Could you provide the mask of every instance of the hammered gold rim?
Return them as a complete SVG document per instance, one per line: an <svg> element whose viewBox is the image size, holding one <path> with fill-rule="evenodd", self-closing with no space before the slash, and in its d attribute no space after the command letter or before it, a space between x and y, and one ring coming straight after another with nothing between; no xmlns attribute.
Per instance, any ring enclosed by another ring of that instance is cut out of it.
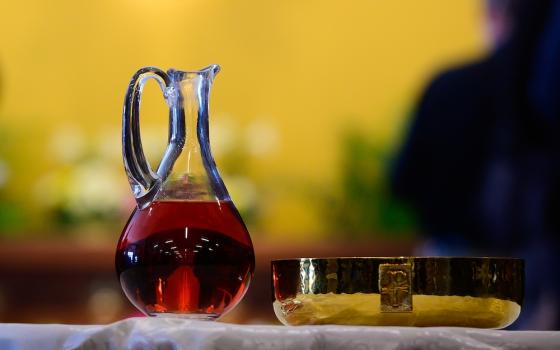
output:
<svg viewBox="0 0 560 350"><path fill-rule="evenodd" d="M474 297L490 297L513 301L521 306L523 300L524 284L524 260L517 258L493 257L335 257L331 258L298 258L273 260L271 264L273 279L273 300L280 300L300 294L327 294L380 293L380 265L410 265L410 281L411 295L467 296Z"/></svg>
<svg viewBox="0 0 560 350"><path fill-rule="evenodd" d="M370 259L374 260L391 259L418 259L416 260L425 259L467 259L475 261L479 260L490 259L501 259L515 261L525 261L521 258L510 257L492 256L471 257L467 256L375 256L377 257L369 256L346 256L344 257L306 257L296 258L274 259L271 260L271 263L277 262L290 261L298 261L311 259L314 260L321 260L344 259Z"/></svg>

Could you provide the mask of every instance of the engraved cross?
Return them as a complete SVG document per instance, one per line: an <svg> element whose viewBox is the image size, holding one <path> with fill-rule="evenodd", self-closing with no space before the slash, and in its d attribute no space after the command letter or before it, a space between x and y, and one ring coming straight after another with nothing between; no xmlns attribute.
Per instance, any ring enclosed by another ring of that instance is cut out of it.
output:
<svg viewBox="0 0 560 350"><path fill-rule="evenodd" d="M412 311L411 269L410 264L381 264L379 267L379 278L380 308L382 312L408 312Z"/></svg>

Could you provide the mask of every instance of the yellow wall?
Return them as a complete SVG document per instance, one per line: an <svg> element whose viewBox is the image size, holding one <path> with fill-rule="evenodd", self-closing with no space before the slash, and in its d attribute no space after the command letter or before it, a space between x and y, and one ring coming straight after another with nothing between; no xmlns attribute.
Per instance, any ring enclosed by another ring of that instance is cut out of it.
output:
<svg viewBox="0 0 560 350"><path fill-rule="evenodd" d="M49 158L47 143L60 127L79 128L85 134L103 138L119 152L120 115L125 88L133 72L141 66L154 65L164 68L195 69L211 63L219 63L223 69L216 81L211 104L213 123L227 117L242 128L255 121L263 120L278 130L277 148L264 157L254 156L247 176L268 188L261 229L272 232L322 231L320 221L297 194L298 184L312 183L328 186L336 175L338 140L342 128L352 126L364 130L381 143L389 144L395 141L407 112L420 88L444 64L482 53L481 24L481 0L364 0L346 1L318 0L253 1L243 0L134 0L60 1L22 0L4 1L0 15L0 74L1 80L0 125L18 132L17 158L21 158L10 179L8 192L24 198L34 198L32 189L38 177L60 165ZM153 88L143 109L148 125L164 124L166 116L156 117L164 108ZM292 184L293 191L273 191L276 179ZM123 171L119 179L127 192L128 187ZM114 159L115 168L122 165Z"/></svg>

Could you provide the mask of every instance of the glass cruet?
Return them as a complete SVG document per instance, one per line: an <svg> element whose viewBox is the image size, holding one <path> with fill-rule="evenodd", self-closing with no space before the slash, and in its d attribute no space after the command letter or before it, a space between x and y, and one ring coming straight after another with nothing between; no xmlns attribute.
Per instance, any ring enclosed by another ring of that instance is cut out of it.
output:
<svg viewBox="0 0 560 350"><path fill-rule="evenodd" d="M137 205L121 234L116 251L116 269L122 287L127 297L140 310L148 316L173 316L201 319L216 319L233 308L243 297L253 276L255 262L253 246L249 234L222 181L210 151L208 115L208 98L215 75L219 72L219 66L213 65L198 71L161 70L153 67L142 68L133 76L126 94L123 113L123 132L122 136L124 165ZM152 170L143 152L140 134L139 113L141 95L144 84L150 78L156 79L161 88L169 109L169 129L168 144L156 172Z"/></svg>

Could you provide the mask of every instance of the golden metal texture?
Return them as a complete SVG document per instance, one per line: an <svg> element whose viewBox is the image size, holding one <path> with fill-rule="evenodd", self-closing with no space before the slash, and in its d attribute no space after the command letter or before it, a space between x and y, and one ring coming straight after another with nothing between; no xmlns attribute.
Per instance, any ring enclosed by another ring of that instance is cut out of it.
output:
<svg viewBox="0 0 560 350"><path fill-rule="evenodd" d="M410 257L389 258L328 258L324 259L308 258L272 261L273 303L275 312L280 321L288 325L321 324L419 326L456 326L486 328L503 328L517 319L523 301L524 285L524 260L509 258Z"/></svg>

